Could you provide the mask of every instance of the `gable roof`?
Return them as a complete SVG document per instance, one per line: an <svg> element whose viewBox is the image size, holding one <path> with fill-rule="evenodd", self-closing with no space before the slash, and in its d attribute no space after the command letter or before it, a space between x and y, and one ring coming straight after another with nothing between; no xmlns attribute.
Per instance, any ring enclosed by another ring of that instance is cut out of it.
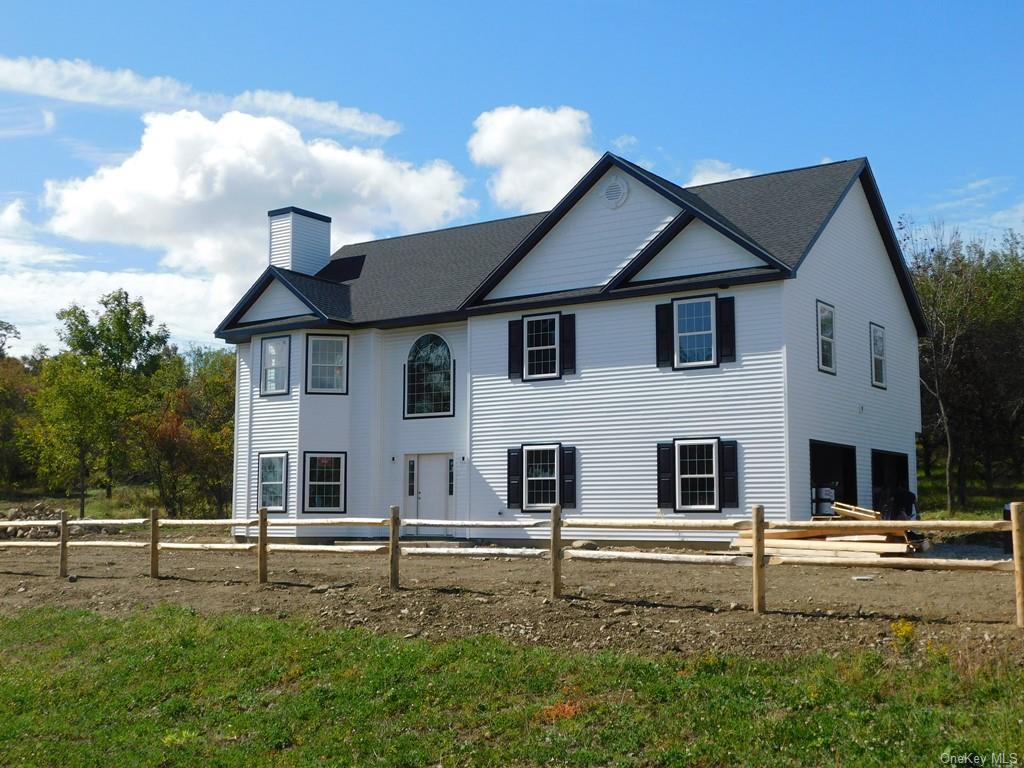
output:
<svg viewBox="0 0 1024 768"><path fill-rule="evenodd" d="M243 340L271 323L241 324L240 318L273 279L278 279L310 308L308 320L318 327L395 326L451 320L469 315L524 306L538 306L793 277L850 188L860 180L920 336L928 332L913 284L866 158L861 158L685 188L607 152L551 211L343 246L334 254L330 263L314 276L270 266L217 329L216 336L232 341ZM566 290L534 296L486 300L489 292L608 170L616 167L678 205L682 212L606 286ZM635 284L631 279L689 223L699 219L764 261L766 266Z"/></svg>

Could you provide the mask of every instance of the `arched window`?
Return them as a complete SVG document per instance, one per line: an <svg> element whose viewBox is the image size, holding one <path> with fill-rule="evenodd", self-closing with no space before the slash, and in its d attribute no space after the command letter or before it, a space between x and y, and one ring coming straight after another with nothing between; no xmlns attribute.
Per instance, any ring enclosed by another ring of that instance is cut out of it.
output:
<svg viewBox="0 0 1024 768"><path fill-rule="evenodd" d="M411 417L450 415L454 413L452 395L453 366L450 350L443 338L435 334L424 334L412 346L409 353L405 372L406 378L405 415Z"/></svg>

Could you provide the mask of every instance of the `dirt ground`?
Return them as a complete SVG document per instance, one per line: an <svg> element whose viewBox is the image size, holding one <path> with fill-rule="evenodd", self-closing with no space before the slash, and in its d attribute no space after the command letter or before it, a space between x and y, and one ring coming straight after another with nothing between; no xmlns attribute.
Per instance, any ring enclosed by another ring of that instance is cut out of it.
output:
<svg viewBox="0 0 1024 768"><path fill-rule="evenodd" d="M311 617L327 626L358 626L403 636L442 639L489 633L522 643L580 650L614 648L643 654L729 652L765 657L884 646L892 642L890 623L900 617L915 622L915 641L968 650L972 656L1008 656L1024 664L1024 633L1015 627L1013 573L935 572L779 566L767 570L767 616L755 617L750 611L751 570L743 567L566 561L563 567L565 600L549 602L548 561L435 557L401 560L402 589L393 595L387 588L387 556L289 553L270 554L270 585L257 586L255 552L161 552L162 579L149 579L147 550L72 548L69 553L69 579L57 578L56 549L0 549L0 614L43 605L84 608L115 615L166 602L190 606L201 612L247 612Z"/></svg>

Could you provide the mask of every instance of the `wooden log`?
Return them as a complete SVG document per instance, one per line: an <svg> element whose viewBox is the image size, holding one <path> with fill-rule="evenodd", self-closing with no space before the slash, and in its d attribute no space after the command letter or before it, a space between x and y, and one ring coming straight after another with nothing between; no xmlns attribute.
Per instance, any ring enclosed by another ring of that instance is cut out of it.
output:
<svg viewBox="0 0 1024 768"><path fill-rule="evenodd" d="M268 544L268 550L272 552L296 552L322 554L336 553L341 554L377 554L385 552L389 549L386 544L362 544L340 545L296 544Z"/></svg>
<svg viewBox="0 0 1024 768"><path fill-rule="evenodd" d="M241 527L254 526L258 524L258 519L229 519L225 518L209 519L169 519L165 518L159 520L159 526L166 527Z"/></svg>
<svg viewBox="0 0 1024 768"><path fill-rule="evenodd" d="M550 520L541 518L520 520L488 521L484 520L451 520L406 518L401 521L402 527L435 527L458 528L526 528L546 526L550 524Z"/></svg>
<svg viewBox="0 0 1024 768"><path fill-rule="evenodd" d="M143 525L149 523L149 518L102 519L92 519L87 518L75 520L72 525L85 527L100 526L112 526Z"/></svg>
<svg viewBox="0 0 1024 768"><path fill-rule="evenodd" d="M268 565L267 534L268 530L267 509L261 506L258 513L257 572L258 585L267 583L268 573Z"/></svg>
<svg viewBox="0 0 1024 768"><path fill-rule="evenodd" d="M488 547L417 547L403 546L400 553L405 556L429 556L484 557L512 557L534 559L541 559L548 556L548 550L519 547L512 548Z"/></svg>
<svg viewBox="0 0 1024 768"><path fill-rule="evenodd" d="M59 534L59 568L58 566L59 577L64 578L68 576L68 554L67 549L69 536L68 515L66 510L62 509L61 512Z"/></svg>
<svg viewBox="0 0 1024 768"><path fill-rule="evenodd" d="M400 568L399 564L402 550L400 543L401 521L399 507L392 504L389 508L389 542L388 546L389 554L389 589L396 592L400 587Z"/></svg>
<svg viewBox="0 0 1024 768"><path fill-rule="evenodd" d="M683 564L717 565L736 566L746 567L752 565L752 559L746 556L738 555L718 555L627 551L611 550L576 550L571 548L564 550L563 558L577 560L639 562L676 565Z"/></svg>
<svg viewBox="0 0 1024 768"><path fill-rule="evenodd" d="M1016 502L1011 504L1012 543L1013 547L1013 566L1015 577L1016 616L1018 628L1024 628L1024 503Z"/></svg>
<svg viewBox="0 0 1024 768"><path fill-rule="evenodd" d="M812 527L796 530L768 528L766 524L765 540L774 540L828 538L839 536L846 537L850 535L869 536L880 537L876 540L884 540L884 536L905 536L905 530L895 528L891 529L875 529L870 533L857 534L855 529L823 527L819 530ZM739 532L737 536L738 540L750 540L752 531L745 530Z"/></svg>
<svg viewBox="0 0 1024 768"><path fill-rule="evenodd" d="M5 548L18 548L22 547L33 548L56 548L60 545L58 541L43 541L27 539L17 539L13 540L0 540L0 549Z"/></svg>
<svg viewBox="0 0 1024 768"><path fill-rule="evenodd" d="M113 548L134 549L140 549L149 547L149 542L127 541L97 540L73 540L68 542L69 547Z"/></svg>
<svg viewBox="0 0 1024 768"><path fill-rule="evenodd" d="M257 547L257 543L216 543L194 542L159 542L159 550L202 551L251 551Z"/></svg>
<svg viewBox="0 0 1024 768"><path fill-rule="evenodd" d="M752 565L753 571L752 576L753 610L754 614L763 614L765 609L765 571L764 505L754 505L752 509Z"/></svg>
<svg viewBox="0 0 1024 768"><path fill-rule="evenodd" d="M562 520L562 528L615 529L641 529L691 531L720 530L725 531L751 528L751 521L743 519L700 520L693 520L666 518L593 518L569 517Z"/></svg>
<svg viewBox="0 0 1024 768"><path fill-rule="evenodd" d="M856 551L899 554L908 552L908 545L904 542L862 542L854 541L834 542L811 539L789 539L780 545L791 549L810 550L830 550L841 549L849 551ZM746 542L741 542L737 545L742 549L752 545Z"/></svg>
<svg viewBox="0 0 1024 768"><path fill-rule="evenodd" d="M553 601L561 598L562 590L562 581L561 570L563 553L562 548L561 529L562 525L561 514L561 505L556 503L551 507L550 516L550 540L549 549L551 565L551 575L550 596Z"/></svg>
<svg viewBox="0 0 1024 768"><path fill-rule="evenodd" d="M839 502L832 503L833 512L838 513L840 516L854 519L869 520L880 520L881 514L874 510L860 507Z"/></svg>
<svg viewBox="0 0 1024 768"><path fill-rule="evenodd" d="M150 578L159 579L159 565L160 533L159 528L160 522L156 508L151 508L150 513Z"/></svg>
<svg viewBox="0 0 1024 768"><path fill-rule="evenodd" d="M59 527L61 523L59 519L55 520L10 520L0 519L0 528L12 527L19 528L23 527L27 528L36 527Z"/></svg>
<svg viewBox="0 0 1024 768"><path fill-rule="evenodd" d="M353 517L332 517L328 518L277 518L268 520L268 526L273 527L335 526L384 526L389 525L389 518Z"/></svg>
<svg viewBox="0 0 1024 768"><path fill-rule="evenodd" d="M855 558L807 556L769 556L769 563L773 565L806 565L836 567L861 567L869 569L888 568L907 570L943 570L956 571L960 570L993 571L1009 572L1015 568L1010 560L957 560L944 558L880 557L876 559L860 557Z"/></svg>
<svg viewBox="0 0 1024 768"><path fill-rule="evenodd" d="M805 558L825 557L830 558L863 558L874 559L883 558L881 554L850 551L838 549L830 551L815 551L792 549L781 547L765 546L765 554L769 556L776 555L789 556Z"/></svg>
<svg viewBox="0 0 1024 768"><path fill-rule="evenodd" d="M912 530L917 531L961 531L984 532L1006 532L1012 529L1011 521L995 520L924 520L906 521L858 520L833 520L826 523L809 521L804 523L772 521L766 523L768 530L816 530L816 526L821 527L826 526L837 531L852 533L856 532L871 533L882 531L891 532Z"/></svg>

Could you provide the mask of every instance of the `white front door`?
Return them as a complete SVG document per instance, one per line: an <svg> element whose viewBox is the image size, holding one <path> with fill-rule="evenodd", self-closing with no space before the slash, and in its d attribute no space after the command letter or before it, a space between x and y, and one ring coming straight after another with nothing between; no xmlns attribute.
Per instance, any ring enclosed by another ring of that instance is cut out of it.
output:
<svg viewBox="0 0 1024 768"><path fill-rule="evenodd" d="M406 456L406 476L405 480L407 501L407 509L413 512L413 516L419 519L451 519L451 479L451 454L417 454ZM434 535L449 535L451 530L445 528L417 528L417 534Z"/></svg>

